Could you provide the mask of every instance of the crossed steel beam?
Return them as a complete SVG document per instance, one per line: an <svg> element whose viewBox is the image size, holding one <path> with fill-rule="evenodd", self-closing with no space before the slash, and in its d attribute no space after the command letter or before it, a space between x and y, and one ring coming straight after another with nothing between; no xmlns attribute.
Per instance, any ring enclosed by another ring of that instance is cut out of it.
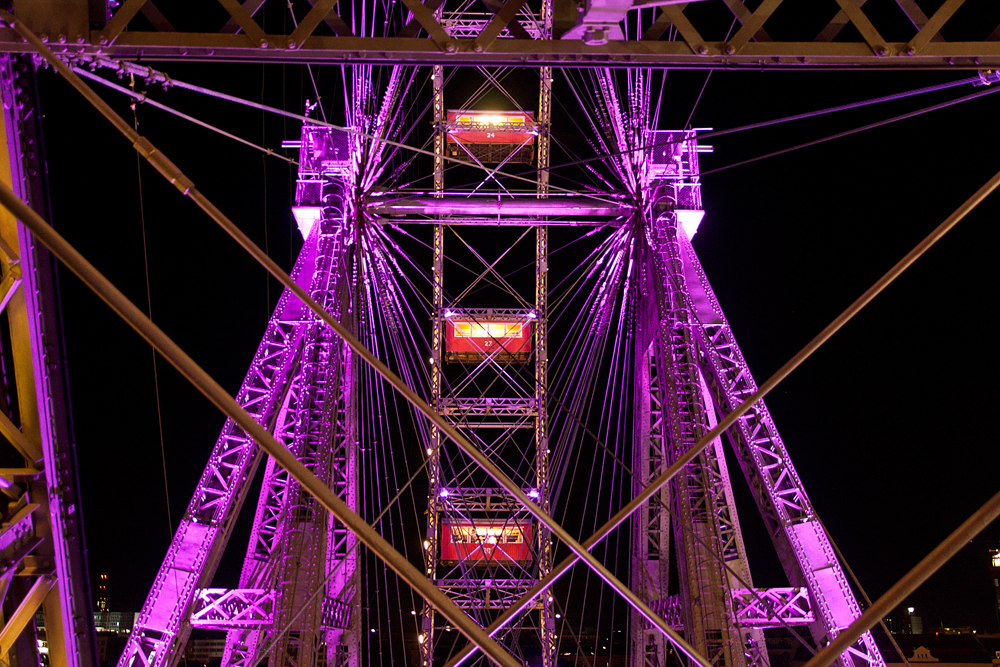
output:
<svg viewBox="0 0 1000 667"><path fill-rule="evenodd" d="M577 542L567 531L539 507L493 463L390 370L315 301L205 197L170 160L120 118L34 35L25 25L6 12L0 11L0 18L17 28L20 34L132 142L134 147L165 177L192 200L315 313L365 361L454 442L541 523L574 552L524 596L529 602L579 559L585 562L685 654L703 667L711 665L690 646L635 594L616 578L588 550L635 511L716 438L777 385L1000 184L999 172L757 390L753 395L723 419L584 544ZM0 202L20 219L33 234L221 410L245 430L314 497L498 665L516 667L517 661L489 636L502 619L513 615L518 602L485 631L317 478L281 444L237 404L235 400L37 214L5 186L0 189ZM1000 513L1000 497L998 493L864 614L808 663L807 667L823 667L848 647L888 609L924 581L971 536L977 534ZM451 664L472 652L469 646Z"/></svg>

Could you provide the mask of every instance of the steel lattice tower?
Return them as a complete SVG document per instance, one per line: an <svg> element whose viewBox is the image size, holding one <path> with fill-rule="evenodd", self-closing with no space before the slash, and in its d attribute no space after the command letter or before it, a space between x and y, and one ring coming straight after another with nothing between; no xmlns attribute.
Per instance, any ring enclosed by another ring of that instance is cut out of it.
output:
<svg viewBox="0 0 1000 667"><path fill-rule="evenodd" d="M379 159L410 83L406 68L394 67L378 91L371 66L352 69L352 104L346 130L306 124L301 135L296 214L305 243L292 277L352 332L370 325L376 309L395 332L405 306L391 279L397 259L375 248L376 228L394 221L432 225L427 385L429 402L445 419L490 456L510 465L511 448L531 465L516 469L512 480L549 515L555 508L554 432L549 403L549 226L583 224L611 229L596 269L591 336L618 335L629 361L632 493L638 493L756 388L690 243L701 214L697 133L651 131L643 76L629 74L630 97L620 100L620 83L609 69L594 72L603 141L626 190L597 201L562 191L552 199L549 178L553 70L539 67L538 108L529 114L502 116L447 110L445 66L430 69L434 189L426 196L374 189L382 172ZM228 631L223 664L253 667L266 657L271 666L364 665L361 631L365 590L354 537L268 458L238 589L211 588L212 578L263 454L233 422L228 420L118 666L175 666L193 626ZM753 588L721 439L702 452L632 517L630 590L715 667L769 667L763 629L806 625L817 645L826 643L861 613L763 403L755 406L728 435L792 586L788 588ZM436 427L419 431L426 454L427 502L421 554L425 574L483 627L551 572L557 547L547 529L504 490L484 483ZM364 482L359 477L360 417L358 361L345 345L287 291L280 300L237 400L356 511ZM445 288L446 230L456 225L527 228L534 237L534 290L515 308L470 304L449 299ZM445 182L446 163L461 151L465 164L505 164L531 145L538 177L532 196L452 192ZM498 640L521 658L536 645L543 667L557 666L556 600L551 589L535 596ZM647 613L635 608L629 618L631 664L666 667L671 643ZM440 616L424 603L415 639L421 667L447 662ZM883 667L870 633L842 658L844 667ZM481 29L486 19L438 15L453 33ZM539 15L537 37L546 39L552 27L547 3ZM521 145L494 146L496 135L517 137ZM530 353L510 348L513 339L530 340ZM420 369L402 373L413 387ZM455 346L462 335L472 341L473 348Z"/></svg>

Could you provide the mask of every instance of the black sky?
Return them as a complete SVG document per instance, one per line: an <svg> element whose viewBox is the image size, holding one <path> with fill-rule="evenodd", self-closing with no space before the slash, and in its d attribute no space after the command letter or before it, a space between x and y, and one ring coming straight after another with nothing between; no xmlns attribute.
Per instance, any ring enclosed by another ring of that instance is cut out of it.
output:
<svg viewBox="0 0 1000 667"><path fill-rule="evenodd" d="M994 195L766 399L813 504L871 596L881 594L999 488L1000 472L994 423L997 406L995 332L1000 200ZM758 383L764 380L1000 168L999 95L992 96L871 131L705 176L702 187L706 216L694 244ZM71 384L91 570L111 574L112 608L139 609L169 541L150 349L68 273L61 282ZM142 183L154 320L229 390L237 390L280 290L237 246L169 185L144 165ZM55 226L139 306L146 306L136 158L129 144L49 70L39 74ZM284 163L140 105L140 130L169 155L221 209L286 268L299 244L290 211L292 172ZM711 76L691 124L722 129L953 80L969 72L899 73L719 72ZM172 520L178 522L224 419L162 361L158 364ZM911 598L933 624L972 625L981 631L998 631L985 549L1000 546L1000 526L993 525ZM710 140L716 152L701 157L704 172L978 90L971 87ZM185 64L160 66L175 77L296 111L310 94L299 67ZM180 91L151 90L156 98L269 148L298 137L298 123ZM672 71L668 76L661 128L682 126L705 80L705 73ZM783 585L767 540L747 538L758 585ZM759 520L742 513L745 533L762 531ZM123 116L132 117L126 100L105 94Z"/></svg>

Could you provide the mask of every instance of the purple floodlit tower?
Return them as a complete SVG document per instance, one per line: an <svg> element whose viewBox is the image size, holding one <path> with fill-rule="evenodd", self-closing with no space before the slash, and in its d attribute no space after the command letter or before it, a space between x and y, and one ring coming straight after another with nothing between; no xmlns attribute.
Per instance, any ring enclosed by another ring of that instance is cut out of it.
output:
<svg viewBox="0 0 1000 667"><path fill-rule="evenodd" d="M703 656L716 656L718 665L769 665L761 629L805 625L821 647L860 616L860 611L821 523L817 519L763 402L759 403L727 433L792 588L754 589L744 547L721 440L717 439L637 515L634 543L634 579L648 582L647 594ZM690 242L702 215L696 132L649 132L645 141L652 146L645 166L654 212L644 236L648 245L643 305L637 323L636 386L638 427L634 459L642 486L716 424L716 415L731 412L757 388ZM868 632L840 659L844 667L881 667L885 663ZM633 641L650 664L663 664L664 638L649 632L637 616L632 627ZM674 540L680 591L676 597L667 595L669 541Z"/></svg>
<svg viewBox="0 0 1000 667"><path fill-rule="evenodd" d="M228 419L120 660L121 667L177 664L192 627L227 631L224 664L250 667L266 657L270 665L303 664L358 665L355 537L328 514L268 457L265 473L238 589L209 588L218 562L262 455L261 449ZM275 434L309 468L353 507L355 500L354 370L347 346L286 290L280 299L237 399L243 407ZM291 276L344 325L353 327L353 315L347 295L353 260L350 218L344 193L351 157L346 134L314 131L303 131L296 213L305 242Z"/></svg>
<svg viewBox="0 0 1000 667"><path fill-rule="evenodd" d="M651 131L643 73L627 72L628 104L618 100L623 81L607 69L591 73L600 120L592 129L622 191L555 191L549 183L552 71L541 67L537 111L447 111L443 66L430 71L433 189L383 187L386 145L411 76L394 66L378 98L368 69L357 67L347 131L308 123L302 130L295 217L305 242L292 276L327 310L366 341L380 358L392 358L405 382L550 516L578 501L558 495L568 467L565 443L603 439L613 419L624 454L614 465L622 498L631 499L757 388L690 243L702 217L697 131ZM493 637L524 664L557 667L567 615L587 612L564 605L558 589L527 593L557 568L553 538L532 513L439 430L418 419L389 445L376 433L391 412L403 424L397 404L340 341L288 292L281 297L237 400L356 510L384 470L363 467L362 453L419 442L420 466L406 468L411 481L422 474L428 494L398 542L420 543L410 562L422 561L424 575L483 628L523 597L523 603ZM597 583L638 598L654 612L614 613L633 667L667 667L672 648L657 615L714 667L769 667L764 630L801 627L822 647L861 614L848 583L764 405L759 402L727 434L788 578L789 587L759 588L752 583L721 437L710 445L633 515L616 572ZM212 588L214 573L263 454L243 432L227 421L118 666L175 667L193 627L226 631L225 667L353 667L375 661L369 634L380 631L369 603L389 580L366 568L356 540L268 458L238 588ZM452 627L425 601L405 610L401 594L391 602L411 664L440 667L459 649ZM549 226L581 227L577 237L600 239L580 274L581 300L551 298ZM530 145L538 161L532 190L510 190L494 175L511 155L527 156ZM452 233L485 268L467 281L444 272ZM517 247L523 258L533 247L533 281L514 286L495 267ZM415 225L426 225L432 271L417 265L398 244ZM841 667L885 667L868 633L839 658ZM550 344L554 303L564 313L583 324L579 339ZM446 189L445 163L458 154L479 185ZM586 391L616 396L596 433L586 421L595 418ZM550 347L567 381L558 404L549 373ZM512 303L475 302L487 282ZM402 289L403 281L425 279L425 291ZM600 502L611 500L600 479L592 492ZM486 225L485 235L464 237L466 228ZM494 244L488 260L472 246ZM542 35L550 28L543 9Z"/></svg>

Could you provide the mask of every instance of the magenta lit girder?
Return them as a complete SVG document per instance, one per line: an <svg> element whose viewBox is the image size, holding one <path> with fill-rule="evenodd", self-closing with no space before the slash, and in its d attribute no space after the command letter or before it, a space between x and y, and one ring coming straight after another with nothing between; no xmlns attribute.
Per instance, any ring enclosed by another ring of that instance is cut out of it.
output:
<svg viewBox="0 0 1000 667"><path fill-rule="evenodd" d="M271 644L271 665L278 665L277 655L315 651L324 642L342 658L341 664L356 664L356 646L345 634L350 619L356 575L353 559L354 538L269 459L239 588L231 591L208 588L262 454L260 449L228 419L119 662L120 667L173 665L179 661L192 626L228 630L226 664L253 665L262 657L255 652ZM238 397L239 404L277 436L343 498L353 505L354 462L351 411L353 390L351 360L345 345L287 290L280 299ZM346 286L345 217L340 180L333 178L319 185L314 197L324 204L291 275L331 312L349 323L344 297ZM328 579L323 595L308 595ZM292 630L276 634L274 627Z"/></svg>
<svg viewBox="0 0 1000 667"><path fill-rule="evenodd" d="M682 594L677 599L681 624L688 640L708 655L725 656L724 665L767 664L757 628L807 624L815 642L823 646L860 616L860 610L827 537L814 512L764 404L760 402L728 432L740 463L793 589L753 589L720 442L716 441L638 515L634 572L651 582L653 597L665 592L667 543L675 538ZM695 133L657 132L649 171L661 210L647 233L650 251L648 291L655 296L656 309L648 307L637 326L654 332L639 335L637 382L639 433L636 463L644 478L699 439L716 422L715 411L724 416L757 389L689 240L701 215L686 215L701 208ZM885 664L868 632L840 659L846 667L880 667ZM662 664L662 642L632 628L635 643L645 643L645 655L654 664Z"/></svg>
<svg viewBox="0 0 1000 667"><path fill-rule="evenodd" d="M742 468L790 583L808 588L817 620L809 626L814 639L823 646L862 614L823 527L814 512L765 404L761 400L740 420L730 434ZM680 235L684 277L689 290L689 300L697 321L696 331L703 354L698 362L718 409L724 415L756 391L757 387L687 236ZM841 658L846 665L882 667L885 663L869 631Z"/></svg>
<svg viewBox="0 0 1000 667"><path fill-rule="evenodd" d="M356 664L356 645L340 641L349 624L355 589L354 537L324 511L270 459L266 470L238 590L266 590L274 597L273 614L268 625L230 626L223 662L228 665L253 665L262 658L265 647L271 664L283 664L284 656L295 655L309 664L316 659L315 653L323 645L340 656L339 664ZM300 325L302 343L296 371L288 387L274 426L276 436L344 499L353 505L354 484L353 379L350 357L343 343L311 314ZM343 322L349 322L351 315L345 299L349 257L346 251L343 200L338 181L333 179L321 185L322 215L309 236L316 237L315 267L309 289L311 296ZM204 626L222 629L223 624Z"/></svg>
<svg viewBox="0 0 1000 667"><path fill-rule="evenodd" d="M122 667L158 666L175 664L181 657L190 629L188 619L197 590L209 586L219 558L226 545L246 491L262 455L258 446L231 421L227 420L186 512L174 537L118 664ZM237 398L241 405L262 424L275 419L299 344L296 324L301 315L301 309L287 290L280 300ZM293 274L299 280L311 251L302 254Z"/></svg>
<svg viewBox="0 0 1000 667"><path fill-rule="evenodd" d="M749 584L749 572L721 445L718 440L691 463L661 492L660 497L640 514L635 570L654 578L649 597L666 596L668 541L674 540L680 591L681 621L686 639L704 656L709 656L716 664L737 667L769 664L760 633L740 628L734 608L733 593L736 575ZM676 217L672 210L677 188L668 182L657 188L659 211L646 234L639 279L641 299L636 350L639 429L635 451L638 467L646 479L699 441L712 424L697 363L697 343L681 270ZM638 631L644 621L635 617L633 629L634 644L651 664L663 664L666 658L662 638Z"/></svg>

